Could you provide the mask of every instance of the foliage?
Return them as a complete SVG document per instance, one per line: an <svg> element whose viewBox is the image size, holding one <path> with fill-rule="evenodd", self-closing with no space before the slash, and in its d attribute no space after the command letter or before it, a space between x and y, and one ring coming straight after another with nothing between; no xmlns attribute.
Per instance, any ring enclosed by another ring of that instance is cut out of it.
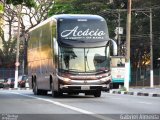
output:
<svg viewBox="0 0 160 120"><path fill-rule="evenodd" d="M0 34L3 46L3 49L0 50L1 53L0 60L1 61L0 64L1 67L9 67L13 68L15 65L16 48L16 41L15 37L13 37L11 32L12 30L12 25L15 19L14 18L15 14L16 15L18 14L16 13L12 10L11 9L10 5L7 4L14 4L12 5L16 6L20 4L24 4L22 5L29 7L33 7L35 4L36 3L32 0L5 0L6 4L2 2L5 8L4 7L4 12L3 17L5 18L4 21L7 22L8 22L9 32L9 39L7 40L5 40L4 32L2 27L1 25ZM9 12L9 14L6 13Z"/></svg>
<svg viewBox="0 0 160 120"><path fill-rule="evenodd" d="M10 1L6 1L10 4L6 4L2 1L3 6L4 4L4 12L3 16L5 23L6 26L8 30L8 38L4 37L4 29L0 29L3 47L2 51L1 49L0 52L2 53L0 56L0 67L14 67L15 62L16 48L16 41L17 31L18 27L16 23L17 23L17 18L18 14L16 9L17 5L21 4L22 9L21 13L20 28L21 34L22 40L21 38L20 43L22 43L20 49L20 61L21 63L24 58L25 60L25 65L26 63L26 55L24 55L24 48L26 48L23 43L24 41L25 43L27 42L23 40L27 38L27 32L32 28L39 24L42 21L48 18L48 11L53 4L53 0L36 0L34 4L33 1L35 0L23 0L23 4L21 0L8 0ZM14 7L12 6L15 5ZM27 21L29 22L26 22ZM22 63L21 64L22 66Z"/></svg>
<svg viewBox="0 0 160 120"><path fill-rule="evenodd" d="M149 11L151 7L152 9L152 16L153 40L153 52L154 68L157 67L157 58L160 56L159 49L160 38L158 34L157 34L160 29L158 26L160 25L159 21L160 17L159 15L160 15L158 11L159 11L160 7L156 7L159 5L160 5L160 1L152 0L153 1L148 1L140 0L142 1L132 2L134 3L133 6L134 9L140 9L142 10L137 10L132 12L132 30L131 53L132 67L135 69L140 68L138 67L145 69L150 66L150 15Z"/></svg>
<svg viewBox="0 0 160 120"><path fill-rule="evenodd" d="M149 22L150 24L149 13L149 8L152 8L153 18L152 17L153 23L153 33L154 63L154 68L155 66L156 68L158 60L156 59L160 57L159 47L160 43L160 33L159 35L160 27L160 21L159 23L160 17L160 11L159 13L160 5L160 1L156 0L136 0L132 1L132 9L135 9L132 11L131 38L131 57L132 69L136 69L140 67L146 69L150 63L150 29ZM123 45L123 52L125 49L125 45L126 45L125 41L126 37L125 33L126 29L126 21L127 11L124 10L127 9L127 0L115 0L111 3L109 3L109 0L66 0L56 0L54 5L50 12L50 16L56 14L97 14L103 16L106 20L108 24L109 28L110 37L113 38L115 35L114 31L116 27L117 27L119 22L124 29L124 33L121 37L121 48ZM118 18L118 14L120 14L120 21Z"/></svg>
<svg viewBox="0 0 160 120"><path fill-rule="evenodd" d="M49 16L53 16L51 15L56 14L71 13L72 13L76 12L74 10L74 6L72 5L72 1L74 0L66 0L68 1L64 0L55 0L54 2L54 6L52 8L49 13Z"/></svg>
<svg viewBox="0 0 160 120"><path fill-rule="evenodd" d="M55 4L51 10L50 13L50 15L59 14L65 14L63 13L68 14L101 14L107 9L108 5L108 1L100 0L66 0L68 1L64 0L55 0Z"/></svg>
<svg viewBox="0 0 160 120"><path fill-rule="evenodd" d="M3 13L4 9L2 4L0 2L0 13Z"/></svg>
<svg viewBox="0 0 160 120"><path fill-rule="evenodd" d="M49 15L51 16L57 14L96 14L100 15L106 19L108 23L110 29L109 30L110 33L112 37L115 35L114 32L115 27L118 23L116 22L118 21L114 19L116 18L117 19L118 14L116 13L111 13L106 10L109 9L113 6L106 0L66 0L68 1L64 0L56 0L54 5L52 9L50 10ZM112 33L114 34L111 34Z"/></svg>
<svg viewBox="0 0 160 120"><path fill-rule="evenodd" d="M121 37L121 48L123 45L123 52L125 49L125 45L126 45L125 41L126 37L125 38L126 24L126 17L127 11L124 10L127 8L127 0L115 0L111 3L107 0L54 0L54 5L52 0L35 0L40 4L36 4L36 8L34 10L30 8L28 13L22 13L22 15L27 15L29 18L30 23L30 27L26 27L26 25L23 20L23 17L21 20L22 35L24 35L33 27L37 25L48 17L48 13L50 17L51 16L57 14L96 14L100 15L105 18L108 24L110 36L112 38L116 37L115 36L114 29L118 26L118 22L124 29L124 33ZM157 65L157 58L160 57L159 47L160 43L160 33L159 35L160 27L160 21L159 23L160 18L160 14L158 6L160 6L160 1L156 0L135 0L133 1L132 2L132 9L136 9L132 12L132 18L131 41L131 58L132 68L136 69L139 67L145 68L148 67L150 60L150 44L149 31L150 33L149 27L150 29L149 23L150 21L148 16L146 16L150 14L147 12L142 13L144 12L137 11L140 9L146 9L144 10L148 12L149 8L152 8L153 16L153 37L154 59L154 67L158 66ZM10 20L6 22L11 23L14 21L16 21L13 16L17 14L15 10L13 10L9 7L6 6L5 9L7 9L6 14ZM14 4L24 3L28 6L31 6L26 2L32 1L34 0L7 0L7 2ZM37 23L33 23L33 18L35 18ZM120 20L118 17L119 13L120 15ZM0 32L3 33L3 29ZM9 37L10 40L13 37ZM10 46L10 43L8 43L8 46ZM48 1L50 2L45 2ZM49 8L52 7L51 9Z"/></svg>
<svg viewBox="0 0 160 120"><path fill-rule="evenodd" d="M56 0L54 5L50 12L50 17L51 15L60 14L96 14L101 16L105 18L107 22L109 28L109 32L110 38L114 39L115 35L116 35L114 31L118 25L120 21L123 28L124 26L124 32L125 30L125 25L126 17L126 13L122 12L120 12L113 9L115 9L120 8L118 9L126 7L126 1L120 0L122 2L117 2L117 0L116 0L112 3L109 2L109 0L66 0L68 1L62 0ZM121 38L122 43L124 44L125 39L123 38ZM119 13L122 19L123 18L124 19L119 20L118 15L119 17ZM121 5L122 3L123 5L123 6Z"/></svg>
<svg viewBox="0 0 160 120"><path fill-rule="evenodd" d="M13 4L15 6L20 5L24 5L28 7L34 7L35 5L35 4L34 0L6 0L6 4Z"/></svg>
<svg viewBox="0 0 160 120"><path fill-rule="evenodd" d="M127 9L127 0L114 0L113 4L112 5L112 9Z"/></svg>
<svg viewBox="0 0 160 120"><path fill-rule="evenodd" d="M3 6L4 5L0 3L0 37L3 33L2 30L3 32L2 27L3 23L2 16L4 10Z"/></svg>

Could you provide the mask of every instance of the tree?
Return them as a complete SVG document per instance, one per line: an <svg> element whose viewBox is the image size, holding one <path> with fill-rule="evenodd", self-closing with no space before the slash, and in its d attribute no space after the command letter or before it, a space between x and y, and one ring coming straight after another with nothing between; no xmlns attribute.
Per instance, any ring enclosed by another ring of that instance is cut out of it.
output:
<svg viewBox="0 0 160 120"><path fill-rule="evenodd" d="M0 41L2 39L1 36L3 33L2 29L3 23L3 19L2 18L4 9L3 8L3 3L2 5L0 1Z"/></svg>
<svg viewBox="0 0 160 120"><path fill-rule="evenodd" d="M24 6L29 7L34 7L35 5L35 4L34 0L6 0L6 4L13 4L14 6L21 5L23 4Z"/></svg>
<svg viewBox="0 0 160 120"><path fill-rule="evenodd" d="M159 13L160 7L160 1L156 0L134 0L132 3L132 15L131 42L131 59L132 71L140 68L146 70L148 66L149 68L150 62L150 29L149 22L150 24L149 13L147 12L151 7L153 16L152 20L153 22L153 52L154 68L158 67L158 63L157 58L160 58L160 47L159 49L160 41L160 33L159 35L160 27L160 21L159 23L160 17L160 11ZM121 37L121 48L123 45L123 51L125 51L126 37L125 36L126 26L127 0L111 0L114 2L110 3L108 1L110 0L67 0L69 1L61 0L55 0L55 5L50 12L50 15L65 13L71 13L76 14L74 13L83 14L97 14L103 16L106 20L108 24L110 37L113 38L115 35L114 31L115 29L118 25L119 22L122 25L120 26L124 28L124 33ZM118 18L118 14L120 14L120 19ZM123 53L125 56L125 52Z"/></svg>
<svg viewBox="0 0 160 120"><path fill-rule="evenodd" d="M96 14L101 16L105 18L108 24L109 28L109 30L111 37L115 36L114 29L115 31L115 28L118 24L118 14L117 12L113 12L109 11L111 7L112 9L113 7L113 6L109 1L105 0L66 0L55 0L55 3L52 9L50 10L49 15L51 16L57 14Z"/></svg>
<svg viewBox="0 0 160 120"><path fill-rule="evenodd" d="M24 49L24 45L26 44L27 34L29 30L37 25L42 21L48 18L48 12L53 4L53 1L51 0L36 0L34 4L33 1L34 0L23 0L22 9L20 21L21 26L20 27L21 34L20 35L22 39L21 40L22 45L21 45ZM13 66L10 67L14 67L15 62L15 58L16 44L15 40L17 32L17 18L18 14L16 8L16 6L13 7L14 4L15 5L22 3L22 1L21 0L17 0L17 3L16 0L8 0L7 3L12 3L13 5L6 4L3 0L2 2L4 6L4 21L6 22L6 26L8 26L8 38L4 37L3 38L3 48L2 53L3 51L3 55L0 59L4 59L1 61L6 61L4 62ZM24 57L26 62L26 57L27 56L23 55L23 48L21 52L20 50L20 60L21 64ZM7 66L3 63L1 64L5 67ZM9 59L12 57L10 56L13 56L13 59ZM4 31L2 32L4 33ZM4 36L4 34L2 35ZM13 55L11 55L12 53ZM33 6L35 7L32 7Z"/></svg>
<svg viewBox="0 0 160 120"><path fill-rule="evenodd" d="M54 5L50 12L50 17L51 15L60 14L96 14L101 16L105 18L106 20L108 25L110 38L114 38L116 36L115 32L114 32L119 23L121 23L121 27L125 28L126 14L126 12L117 11L116 9L118 8L120 9L124 8L124 5L126 8L126 1L122 0L119 1L118 3L117 0L113 0L115 1L112 3L109 2L109 0L66 0L56 0ZM125 37L121 38L121 47L123 43L124 45ZM120 21L119 19L119 13L121 17ZM125 32L125 29L124 30Z"/></svg>
<svg viewBox="0 0 160 120"><path fill-rule="evenodd" d="M4 15L3 13L4 17L6 23L6 17L9 20L7 21L9 24L8 23L9 29L9 39L7 40L5 40L4 32L5 31L1 30L1 34L2 32L1 36L3 43L3 50L1 50L2 54L1 59L3 67L5 66L6 67L14 67L15 59L14 60L15 56L15 45L16 47L15 37L12 36L12 31L11 33L12 27L11 25L13 24L14 18L18 16L18 14L13 14L14 12L10 10L12 9L7 9L5 8L4 11ZM4 7L8 6L9 8L12 8L11 7L12 6L7 4L12 4L16 6L14 7L18 9L16 5L21 4L23 4L25 6L30 7L34 6L34 4L32 0L27 1L15 0L5 0L7 1L2 1ZM7 16L6 12L7 13L8 11L10 15L14 15L12 16Z"/></svg>
<svg viewBox="0 0 160 120"><path fill-rule="evenodd" d="M158 11L159 11L160 7L157 7L157 5L160 5L160 1L152 0L153 1L148 1L140 0L142 1L138 1L134 2L134 9L138 9L132 12L132 47L135 48L142 50L140 51L145 51L143 55L144 56L148 56L148 59L144 59L143 57L140 59L142 61L139 61L139 58L137 57L133 58L134 62L142 62L141 63L142 67L146 67L146 65L149 65L150 57L150 37L150 29L149 22L150 24L149 10L151 7L153 16L152 18L153 26L152 25L153 31L153 44L154 52L153 50L154 56L154 67L158 66L156 65L157 59L160 55L159 51L159 47L160 39L159 34L157 34L160 29L158 26L160 25L159 21L160 17L159 15L160 15ZM136 51L136 49L131 49L133 50L132 54L138 54ZM138 66L134 66L135 68ZM135 55L130 55L133 56ZM148 64L143 64L146 63Z"/></svg>

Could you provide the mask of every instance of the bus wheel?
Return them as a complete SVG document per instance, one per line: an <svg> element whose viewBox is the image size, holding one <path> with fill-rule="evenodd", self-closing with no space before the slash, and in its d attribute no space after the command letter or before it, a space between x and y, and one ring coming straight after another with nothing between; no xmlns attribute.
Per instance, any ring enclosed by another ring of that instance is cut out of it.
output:
<svg viewBox="0 0 160 120"><path fill-rule="evenodd" d="M52 97L59 97L61 95L60 92L54 90L54 86L52 82L51 85L51 89Z"/></svg>
<svg viewBox="0 0 160 120"><path fill-rule="evenodd" d="M52 91L52 96L55 97L59 97L60 95L58 91Z"/></svg>
<svg viewBox="0 0 160 120"><path fill-rule="evenodd" d="M47 92L49 91L45 90L41 90L41 94L43 95L47 95Z"/></svg>
<svg viewBox="0 0 160 120"><path fill-rule="evenodd" d="M34 81L33 86L33 91L34 95L40 95L41 92L38 88L36 81Z"/></svg>
<svg viewBox="0 0 160 120"><path fill-rule="evenodd" d="M95 97L100 97L101 95L101 91L95 91L94 96Z"/></svg>

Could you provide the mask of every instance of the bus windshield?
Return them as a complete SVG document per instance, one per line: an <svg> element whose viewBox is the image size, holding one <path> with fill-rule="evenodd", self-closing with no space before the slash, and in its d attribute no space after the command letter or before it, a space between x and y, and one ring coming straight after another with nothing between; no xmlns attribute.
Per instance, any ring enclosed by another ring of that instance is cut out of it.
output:
<svg viewBox="0 0 160 120"><path fill-rule="evenodd" d="M92 48L72 48L60 47L59 52L59 70L63 70L73 72L96 72L108 70L110 66L109 56L107 51L106 47Z"/></svg>

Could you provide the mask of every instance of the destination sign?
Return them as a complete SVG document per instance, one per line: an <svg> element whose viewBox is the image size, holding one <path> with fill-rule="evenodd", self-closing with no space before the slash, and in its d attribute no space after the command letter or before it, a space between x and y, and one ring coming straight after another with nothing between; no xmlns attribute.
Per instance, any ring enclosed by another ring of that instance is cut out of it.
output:
<svg viewBox="0 0 160 120"><path fill-rule="evenodd" d="M60 32L59 35L61 39L66 39L71 40L69 39L76 40L104 40L108 38L108 32L106 24L104 21L72 21L68 22L64 21L61 24L60 28Z"/></svg>
<svg viewBox="0 0 160 120"><path fill-rule="evenodd" d="M77 26L72 29L62 31L61 36L62 37L66 39L71 39L76 38L74 39L81 38L94 38L92 39L96 38L100 38L98 39L102 38L103 39L104 34L105 36L105 32L101 30L97 29L93 30L89 29L90 28L83 30L79 30L79 26Z"/></svg>

